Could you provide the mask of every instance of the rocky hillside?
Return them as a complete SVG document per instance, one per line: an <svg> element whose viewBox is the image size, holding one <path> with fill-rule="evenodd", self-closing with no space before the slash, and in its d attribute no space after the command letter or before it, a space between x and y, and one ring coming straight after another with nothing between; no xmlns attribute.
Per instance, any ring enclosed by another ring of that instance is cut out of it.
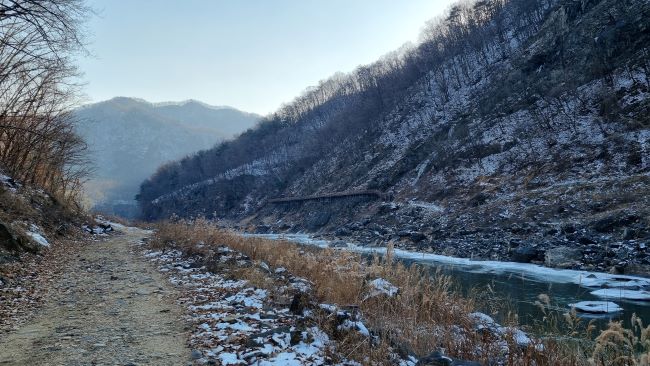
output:
<svg viewBox="0 0 650 366"><path fill-rule="evenodd" d="M142 100L121 97L86 106L76 111L78 131L89 145L91 152L91 159L96 169L94 177L86 186L95 209L103 212L131 217L135 214L135 203L134 198L143 179L154 173L157 168L164 163L178 159L202 149L207 149L224 140L244 131L257 123L259 116L239 111L229 107L215 107L191 100L186 102L153 104Z"/></svg>
<svg viewBox="0 0 650 366"><path fill-rule="evenodd" d="M24 253L38 253L43 249L49 247L52 242L65 236L70 237L81 232L82 224L91 220L68 204L63 204L54 197L40 189L27 186L4 174L0 171L0 288L2 285L3 265L16 261Z"/></svg>
<svg viewBox="0 0 650 366"><path fill-rule="evenodd" d="M650 236L650 4L643 0L483 0L454 6L446 16L427 25L420 45L389 55L373 64L322 82L237 139L163 168L142 184L139 200L145 219L161 219L173 215L214 217L261 231L304 231L380 245L390 240L403 247L460 256L545 263L551 266L647 273L650 257L646 252ZM275 197L320 198L286 202L273 201ZM366 191L379 192L375 194L337 196L332 194Z"/></svg>

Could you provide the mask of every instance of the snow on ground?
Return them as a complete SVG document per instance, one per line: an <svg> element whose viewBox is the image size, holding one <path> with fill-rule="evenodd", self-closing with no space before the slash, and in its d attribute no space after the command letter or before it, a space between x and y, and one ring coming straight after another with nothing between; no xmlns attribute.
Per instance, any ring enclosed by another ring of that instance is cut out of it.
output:
<svg viewBox="0 0 650 366"><path fill-rule="evenodd" d="M51 245L42 233L42 231L37 225L31 224L30 229L27 233L36 243L44 247L48 247Z"/></svg>
<svg viewBox="0 0 650 366"><path fill-rule="evenodd" d="M345 365L359 365L340 356L340 361L334 361L330 355L335 354L335 345L320 328L306 320L306 316L293 314L287 304L280 304L273 301L266 290L253 287L246 281L226 278L228 269L220 266L220 274L212 273L192 259L184 259L179 251L146 251L144 256L158 264L160 270L168 275L171 282L184 288L184 298L193 327L190 344L195 351L195 363L200 364L208 364L218 362L223 365L320 365L324 364ZM244 266L253 264L247 257L226 248L222 248L218 251L219 263L227 262L240 264Z"/></svg>
<svg viewBox="0 0 650 366"><path fill-rule="evenodd" d="M444 208L435 203L418 201L409 201L408 204L413 207L417 207L422 208L428 210L432 212L440 213L444 212Z"/></svg>
<svg viewBox="0 0 650 366"><path fill-rule="evenodd" d="M476 330L481 331L485 330L494 335L498 335L502 338L501 345L504 350L508 350L508 347L506 339L510 339L516 343L519 347L527 347L534 344L534 347L539 350L543 350L543 345L539 343L535 343L524 331L515 327L506 327L499 324L491 317L483 313L477 312L470 314L470 318L474 323Z"/></svg>
<svg viewBox="0 0 650 366"><path fill-rule="evenodd" d="M388 297L392 297L398 294L399 288L395 286L388 281L382 278L378 278L368 283L371 291L366 295L365 299L366 299L382 295L384 295Z"/></svg>
<svg viewBox="0 0 650 366"><path fill-rule="evenodd" d="M0 184L4 186L10 190L10 191L15 192L18 190L16 189L21 187L22 186L18 183L12 178L0 172Z"/></svg>

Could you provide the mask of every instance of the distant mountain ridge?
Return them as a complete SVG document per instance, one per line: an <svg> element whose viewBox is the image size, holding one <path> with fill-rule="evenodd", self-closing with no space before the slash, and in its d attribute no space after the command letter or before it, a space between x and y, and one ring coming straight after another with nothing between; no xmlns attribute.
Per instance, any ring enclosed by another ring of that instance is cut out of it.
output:
<svg viewBox="0 0 650 366"><path fill-rule="evenodd" d="M135 208L133 199L137 193L140 182L155 171L160 165L203 149L207 149L252 127L258 122L260 116L225 106L216 107L196 100L188 100L180 102L151 103L143 99L123 97L118 97L108 100L83 106L75 111L78 131L88 144L91 152L91 159L96 169L96 173L86 186L91 204L100 211L132 217Z"/></svg>

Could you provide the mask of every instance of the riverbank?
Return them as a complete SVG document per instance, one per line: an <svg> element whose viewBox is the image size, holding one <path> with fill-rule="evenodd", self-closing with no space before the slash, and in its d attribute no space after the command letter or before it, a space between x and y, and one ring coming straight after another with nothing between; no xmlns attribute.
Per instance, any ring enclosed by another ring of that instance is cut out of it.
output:
<svg viewBox="0 0 650 366"><path fill-rule="evenodd" d="M456 196L443 195L425 200L397 196L392 202L351 200L275 205L266 205L245 220L233 221L232 229L254 233L310 233L320 239L361 243L366 246L381 247L390 242L398 249L472 259L539 264L546 267L633 275L650 276L650 175L646 172L627 177L603 176L555 182L550 181L543 185L530 185L525 189L515 189L507 179L495 180L485 184L495 190L490 193L465 192Z"/></svg>
<svg viewBox="0 0 650 366"><path fill-rule="evenodd" d="M259 267L273 271L288 271L291 275L308 281L310 293L307 309L338 309L344 307L359 315L351 320L349 329L367 336L361 337L349 337L349 332L341 333L338 327L330 335L337 343L337 349L349 350L353 360L361 360L362 365L373 361L385 365L388 354L413 355L421 360L433 351L443 350L451 357L491 364L497 361L505 365L520 365L534 363L540 365L608 365L612 359L626 353L618 344L603 348L600 344L609 344L609 335L623 328L622 323L612 322L604 333L593 338L590 323L582 320L572 311L558 318L551 314L543 321L548 322L544 338L528 336L517 323L515 314L500 325L485 314L475 313L485 300L491 301L487 292L482 298L469 296L455 290L452 277L440 272L432 272L420 265L405 265L390 248L381 256L367 256L347 250L336 250L328 245L300 245L294 242L244 236L216 228L209 222L199 220L195 222L179 222L159 225L159 242L179 249L187 255L194 256L202 263L209 263L221 244L247 256ZM635 323L629 334L638 334L640 323ZM639 354L627 352L626 357L636 358ZM551 302L540 297L547 307ZM595 363L589 360L597 356ZM632 341L636 345L640 338Z"/></svg>
<svg viewBox="0 0 650 366"><path fill-rule="evenodd" d="M447 265L462 267L467 271L477 273L510 274L552 283L573 283L588 288L609 288L618 290L635 291L650 290L650 277L635 276L580 270L553 268L547 267L540 264L485 260L456 257L396 248L392 250L395 256L399 258L421 262L432 262ZM302 244L316 246L322 248L332 248L348 250L356 253L385 255L387 247L371 247L339 240L334 241L322 239L305 234L257 234L241 233L245 236L265 238L275 240L286 240ZM625 291L619 297L625 298Z"/></svg>
<svg viewBox="0 0 650 366"><path fill-rule="evenodd" d="M506 317L507 312L517 314L521 323L534 325L547 315L545 311L551 310L560 315L570 311L575 305L583 302L603 304L607 311L598 311L588 308L578 312L581 317L589 319L598 319L598 329L605 329L609 320L620 320L629 321L633 315L643 320L650 320L650 278L575 270L550 268L539 265L524 263L475 260L397 249L393 249L391 254L405 263L415 263L429 269L431 273L441 272L452 277L457 284L459 290L470 296L477 292L492 291L492 298L501 297L508 305L501 316ZM342 250L346 250L364 255L385 255L387 248L367 247L338 240L334 242L314 238L306 234L241 234L248 237L255 237L279 241L289 241L303 245ZM539 295L548 296L552 303L541 310L539 302ZM607 307L608 302L614 302L618 307ZM489 312L488 306L479 310Z"/></svg>

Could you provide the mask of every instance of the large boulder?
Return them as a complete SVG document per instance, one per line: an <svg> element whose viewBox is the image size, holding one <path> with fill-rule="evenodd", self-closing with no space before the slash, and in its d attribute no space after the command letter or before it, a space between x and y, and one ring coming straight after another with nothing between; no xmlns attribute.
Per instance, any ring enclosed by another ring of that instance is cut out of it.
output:
<svg viewBox="0 0 650 366"><path fill-rule="evenodd" d="M562 268L571 268L575 267L578 261L582 258L582 252L578 249L563 246L547 250L545 254L545 265L549 267Z"/></svg>
<svg viewBox="0 0 650 366"><path fill-rule="evenodd" d="M623 212L619 212L614 214L608 215L598 220L594 221L591 225L594 230L600 233L611 233L623 228L640 222L641 218L634 214L630 214Z"/></svg>
<svg viewBox="0 0 650 366"><path fill-rule="evenodd" d="M426 235L420 232L412 232L409 237L412 242L417 243L418 243L426 239Z"/></svg>
<svg viewBox="0 0 650 366"><path fill-rule="evenodd" d="M8 251L16 251L20 249L20 244L17 238L13 233L9 226L5 225L4 223L0 222L0 248L4 249Z"/></svg>
<svg viewBox="0 0 650 366"><path fill-rule="evenodd" d="M271 227L268 225L260 224L255 227L255 233L262 234L266 234L270 232L271 231Z"/></svg>
<svg viewBox="0 0 650 366"><path fill-rule="evenodd" d="M544 252L536 247L530 246L520 246L513 251L511 255L511 259L516 262L525 263L529 263L533 261L540 260L544 259Z"/></svg>
<svg viewBox="0 0 650 366"><path fill-rule="evenodd" d="M441 351L435 351L430 354L418 360L416 366L481 366L481 364L476 362L460 360L445 356Z"/></svg>
<svg viewBox="0 0 650 366"><path fill-rule="evenodd" d="M329 222L331 217L331 213L325 211L319 212L310 215L307 219L305 223L306 228L311 231L315 231L325 226Z"/></svg>

